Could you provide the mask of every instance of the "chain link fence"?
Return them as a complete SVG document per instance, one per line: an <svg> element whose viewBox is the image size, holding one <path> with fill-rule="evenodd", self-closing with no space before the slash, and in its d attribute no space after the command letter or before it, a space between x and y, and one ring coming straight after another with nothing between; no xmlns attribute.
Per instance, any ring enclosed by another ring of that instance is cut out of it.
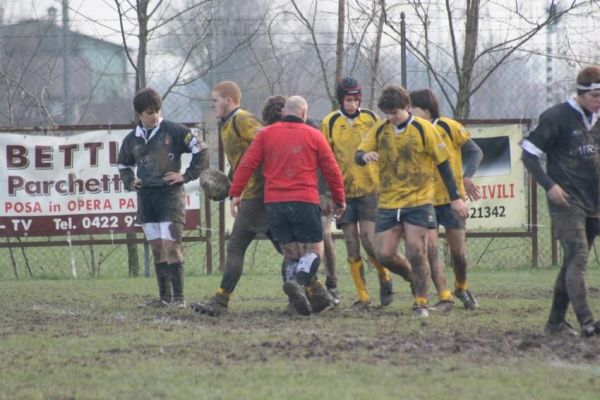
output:
<svg viewBox="0 0 600 400"><path fill-rule="evenodd" d="M0 279L31 278L42 278L63 279L79 277L124 277L130 275L153 275L153 262L151 252L144 243L142 233L137 233L137 254L140 261L137 269L130 269L125 234L99 235L81 235L42 237L6 237L0 244ZM560 260L560 248L552 250L551 229L544 190L536 187L538 200L537 209L537 229L538 257L537 262L532 259L532 241L530 237L514 236L467 237L467 247L471 268L517 268L534 266L547 267L552 265L553 258ZM193 230L185 231L184 248L186 263L186 274L190 276L219 272L227 244L221 241L229 233L221 229L228 207L220 207L218 203L208 201L205 196L200 195L201 224ZM263 273L279 273L280 257L268 240L261 239L253 242L246 253L244 270ZM344 241L338 234L334 236L338 270L342 274L347 273ZM208 130L206 137L213 155L211 165L216 168L218 150L217 135L215 131ZM599 264L597 249L594 245L589 264L595 265ZM449 263L444 239L441 239L442 252ZM528 204L530 214L533 206Z"/></svg>
<svg viewBox="0 0 600 400"><path fill-rule="evenodd" d="M0 26L0 126L24 127L64 124L94 124L129 121L133 116L131 102L134 77L124 48L119 42L62 29L54 14L46 19L15 21ZM153 48L149 58L148 85L168 94L163 110L166 118L178 121L209 119L210 87L221 79L239 82L243 92L242 106L259 116L265 99L272 94L300 94L309 100L311 117L319 120L331 110L331 100L324 88L334 79L323 76L315 59L315 52L320 45L326 65L335 64L335 39L328 25L314 27L318 44L307 39L313 35L295 33L296 26L291 24L288 31L279 26L273 41L271 31L260 27L254 14L249 12L240 19L219 19L206 49L225 52L234 47L230 58L218 58L222 63L198 79L181 81L171 87L182 60L177 52ZM574 58L572 52L589 45L573 26L597 30L592 13L566 18L504 59L508 48L489 52L476 63L469 105L469 119L535 119L546 107L564 100L573 92L575 75L583 61L594 62L600 59L597 45L593 45L585 58ZM374 28L365 29L364 36L350 26L343 57L344 74L356 77L363 86L362 106L376 110L377 96L386 84L400 84L402 50L406 50L406 85L409 90L432 87L441 101L443 115L453 116L457 94L457 74L447 46L440 45L447 32L434 29L429 54L433 63L428 67L416 49L423 49L423 24L410 12L407 21L408 48L402 49L397 33L386 28L377 65L373 65L375 44ZM136 272L129 268L127 246L122 243L125 234L39 238L13 237L0 239L0 279L30 278L70 278L74 276L115 277L144 272L144 261L151 266L152 257L141 242L136 246L141 269ZM468 254L472 268L512 268L536 265L547 268L555 258L560 260L560 248L553 250L545 194L538 188L537 220L538 260L532 260L532 240L527 237L468 237ZM207 215L198 230L186 231L186 270L189 275L218 272L224 246L219 228L222 218L215 203L208 208L211 232L206 230ZM279 270L279 256L266 239L252 242L247 254L245 270L271 272ZM500 30L487 15L486 27L481 34L480 49L493 48ZM340 238L335 239L338 271L345 271L345 246ZM226 17L233 15L229 7L247 11L254 3L222 1ZM212 128L207 136L213 158L213 168L217 168L217 132ZM239 33L233 28L248 23L257 26L254 36ZM182 30L185 39L166 31L164 38L175 37L181 46L169 46L177 50L192 37ZM599 264L595 246L590 256L590 264ZM432 26L437 29L445 19L437 15ZM202 59L190 69L204 70ZM243 40L252 38L252 46L242 46ZM207 203L201 198L201 211Z"/></svg>

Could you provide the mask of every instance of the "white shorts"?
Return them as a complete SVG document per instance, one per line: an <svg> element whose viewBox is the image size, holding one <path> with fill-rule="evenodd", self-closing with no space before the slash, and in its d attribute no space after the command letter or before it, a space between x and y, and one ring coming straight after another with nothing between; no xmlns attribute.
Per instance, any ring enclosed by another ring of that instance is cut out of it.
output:
<svg viewBox="0 0 600 400"><path fill-rule="evenodd" d="M172 241L176 241L177 239L173 237L170 227L174 223L170 222L152 222L142 224L142 228L147 240L150 241L160 239L168 240Z"/></svg>

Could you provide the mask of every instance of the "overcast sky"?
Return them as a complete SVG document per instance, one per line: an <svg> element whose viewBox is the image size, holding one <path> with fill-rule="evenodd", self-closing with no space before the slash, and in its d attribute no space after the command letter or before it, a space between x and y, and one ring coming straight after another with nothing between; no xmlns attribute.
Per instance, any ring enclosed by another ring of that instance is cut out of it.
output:
<svg viewBox="0 0 600 400"><path fill-rule="evenodd" d="M113 0L69 0L69 16L71 29L88 35L117 43L122 42L118 33L119 26L118 17L115 4ZM48 14L48 8L53 7L57 8L57 19L62 22L62 0L0 0L0 4L4 9L4 24L10 24L25 19L44 19Z"/></svg>
<svg viewBox="0 0 600 400"><path fill-rule="evenodd" d="M121 43L118 16L114 0L69 0L69 13L71 29L97 38L110 41L114 43ZM55 7L58 13L57 18L61 21L62 0L0 0L0 5L4 10L4 23L9 24L27 18L42 19L47 17L49 7ZM507 8L513 8L516 0L496 0L487 4L487 8L482 9L480 29L483 39L490 35L505 35L502 31L508 27L514 18L510 18L503 5ZM571 43L576 43L584 38L597 37L598 33L598 23L589 18L583 23L579 20L562 21L561 27ZM522 0L516 2L520 6L520 11L529 16L534 21L542 15L550 0ZM387 4L391 9L389 17L394 19L398 18L400 12L405 10L406 6L397 7L393 5L404 5L406 1L394 0L388 0ZM444 14L440 14L439 18L444 18L436 22L436 17L431 18L433 24L432 33L436 31L435 25L440 24L439 29L446 31L447 25ZM338 0L321 0L320 9L330 6ZM545 39L544 35L539 35L532 43L544 43ZM324 13L331 18L335 27L335 18L334 13ZM184 0L171 0L164 3L172 5ZM464 2L455 2L457 7L464 7ZM267 4L284 0L267 0ZM316 0L305 0L308 5ZM559 4L572 2L558 0ZM443 1L439 0L439 7L443 7ZM412 24L414 28L418 30L418 24ZM413 21L407 16L409 24ZM129 25L129 31L135 28ZM121 0L122 5L128 3ZM460 25L455 29L461 29Z"/></svg>

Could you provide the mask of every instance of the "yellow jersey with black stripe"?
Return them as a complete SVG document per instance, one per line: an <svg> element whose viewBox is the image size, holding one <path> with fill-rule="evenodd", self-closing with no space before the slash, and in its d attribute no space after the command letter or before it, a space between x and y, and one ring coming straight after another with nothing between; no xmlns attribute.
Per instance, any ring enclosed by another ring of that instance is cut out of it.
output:
<svg viewBox="0 0 600 400"><path fill-rule="evenodd" d="M258 132L263 126L259 120L252 114L245 110L238 108L221 123L220 134L222 140L224 152L231 167L230 174L232 178L236 168L240 162L243 155ZM243 193L242 199L248 199L263 198L264 179L260 168L254 172Z"/></svg>
<svg viewBox="0 0 600 400"><path fill-rule="evenodd" d="M345 193L347 198L353 198L375 194L378 188L379 181L377 164L373 163L361 167L354 162L354 156L357 148L369 131L378 121L377 117L371 110L361 109L357 117L350 119L343 115L340 110L334 111L323 118L321 129L334 154L343 176Z"/></svg>
<svg viewBox="0 0 600 400"><path fill-rule="evenodd" d="M461 147L470 139L470 135L463 125L452 119L444 117L440 117L433 122L450 153L450 165L457 187L459 193L462 198L466 198L466 193L462 176L463 176ZM449 204L451 200L446 187L437 169L434 175L434 206Z"/></svg>
<svg viewBox="0 0 600 400"><path fill-rule="evenodd" d="M379 208L390 209L419 206L433 203L433 177L437 165L447 160L450 156L436 128L427 120L410 115L409 119L404 127L400 129L387 120L381 121L373 127L359 146L357 150L367 152L376 151L379 156Z"/></svg>

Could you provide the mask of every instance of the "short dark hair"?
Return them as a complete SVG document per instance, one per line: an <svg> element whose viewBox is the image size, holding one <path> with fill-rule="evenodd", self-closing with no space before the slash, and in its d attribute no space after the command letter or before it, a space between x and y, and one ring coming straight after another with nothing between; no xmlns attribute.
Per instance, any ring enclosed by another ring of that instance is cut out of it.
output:
<svg viewBox="0 0 600 400"><path fill-rule="evenodd" d="M437 98L431 88L425 88L427 89L418 90L410 92L410 101L412 106L421 108L421 109L429 111L432 119L436 119L440 117L439 104Z"/></svg>
<svg viewBox="0 0 600 400"><path fill-rule="evenodd" d="M391 113L398 109L406 109L410 103L410 99L408 94L404 88L400 86L390 85L385 87L382 92L378 101L378 106L382 112L387 113Z"/></svg>
<svg viewBox="0 0 600 400"><path fill-rule="evenodd" d="M151 109L157 112L161 110L162 104L162 99L160 95L153 89L149 88L145 88L138 91L134 97L133 101L134 109L136 113L140 114L147 110L147 109Z"/></svg>
<svg viewBox="0 0 600 400"><path fill-rule="evenodd" d="M591 65L584 68L579 72L576 79L578 84L588 85L592 83L596 83L600 82L600 66Z"/></svg>
<svg viewBox="0 0 600 400"><path fill-rule="evenodd" d="M276 95L268 98L263 108L262 113L262 119L265 125L269 125L274 123L280 121L282 117L282 111L284 107L286 100L285 96Z"/></svg>

